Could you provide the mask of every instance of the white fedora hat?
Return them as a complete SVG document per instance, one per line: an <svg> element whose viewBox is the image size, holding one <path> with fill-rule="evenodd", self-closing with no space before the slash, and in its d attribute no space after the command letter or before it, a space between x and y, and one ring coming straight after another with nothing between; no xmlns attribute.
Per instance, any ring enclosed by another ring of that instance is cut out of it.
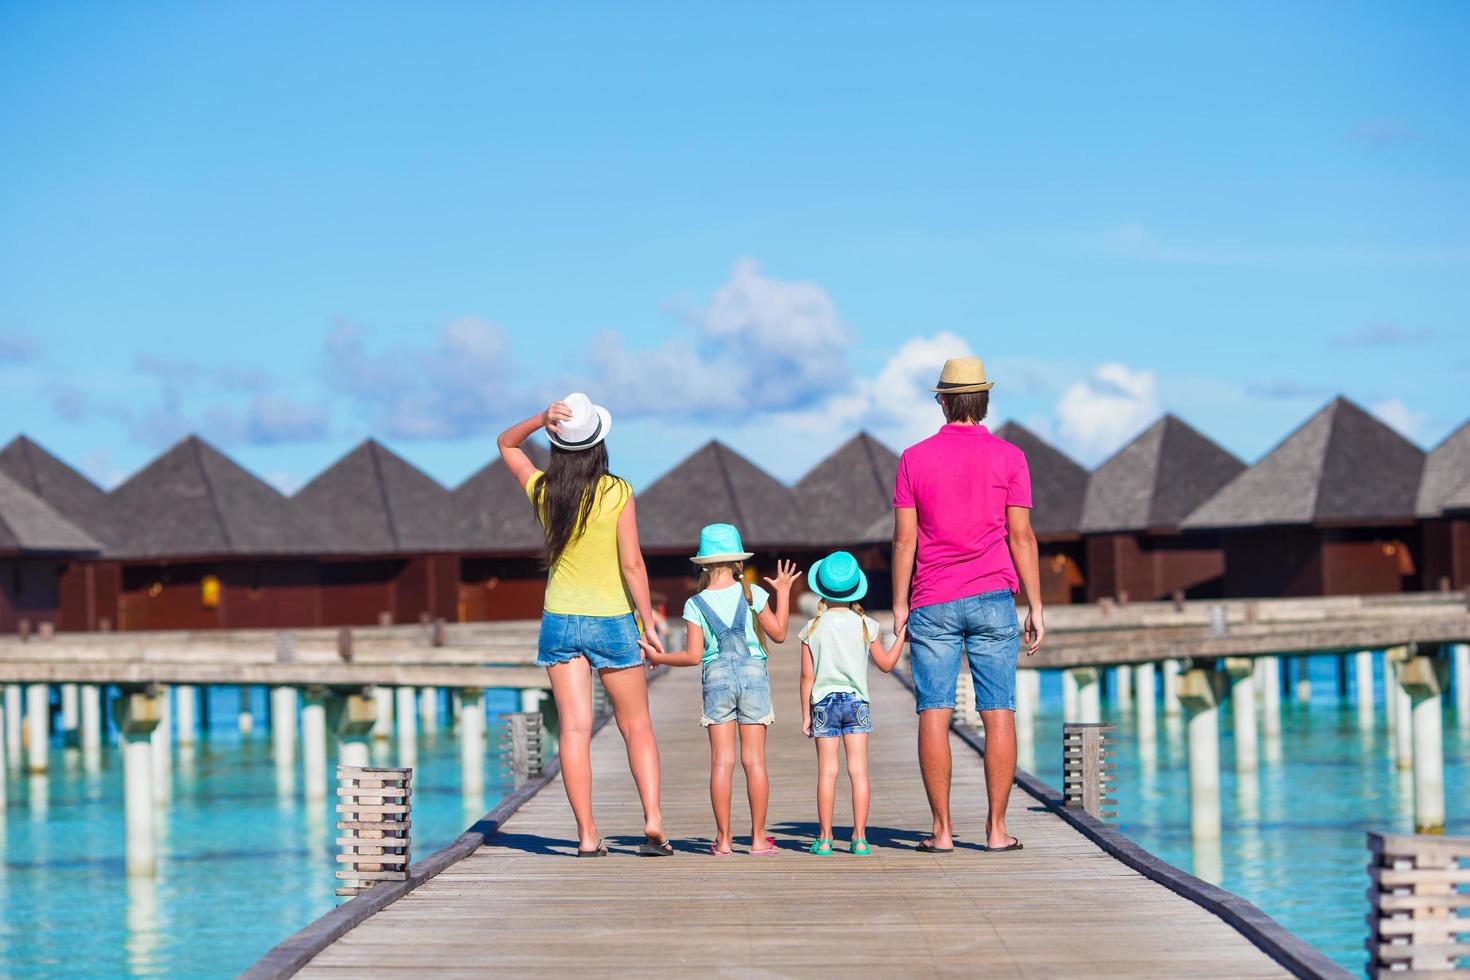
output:
<svg viewBox="0 0 1470 980"><path fill-rule="evenodd" d="M548 438L555 447L570 451L584 450L593 447L605 439L612 426L612 416L606 408L592 403L585 393L575 392L562 399L572 413L571 417L561 421L557 431L548 431Z"/></svg>

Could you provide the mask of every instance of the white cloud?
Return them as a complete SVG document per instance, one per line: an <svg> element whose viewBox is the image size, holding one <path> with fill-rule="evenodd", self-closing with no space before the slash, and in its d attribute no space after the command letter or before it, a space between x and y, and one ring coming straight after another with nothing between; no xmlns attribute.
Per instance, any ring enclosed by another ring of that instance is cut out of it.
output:
<svg viewBox="0 0 1470 980"><path fill-rule="evenodd" d="M500 327L475 318L462 318L445 325L432 348L398 347L376 352L368 349L367 330L351 324L341 324L328 335L323 373L327 384L353 401L377 433L394 438L454 438L483 433L504 425L509 414L524 409L527 400L512 363L509 339Z"/></svg>
<svg viewBox="0 0 1470 980"><path fill-rule="evenodd" d="M1403 435L1413 440L1423 442L1429 417L1428 413L1411 409L1403 401L1396 399L1384 399L1372 403L1369 407L1371 413Z"/></svg>
<svg viewBox="0 0 1470 980"><path fill-rule="evenodd" d="M1422 328L1411 328L1389 321L1379 321L1368 324L1355 332L1335 336L1332 341L1335 346L1344 347L1377 346L1388 346L1420 343L1433 339L1432 331Z"/></svg>
<svg viewBox="0 0 1470 980"><path fill-rule="evenodd" d="M1157 380L1152 371L1134 370L1121 363L1111 362L1098 366L1089 377L1073 384L1063 391L1055 406L1056 432L1062 444L1085 461L1092 461L1116 448L1126 439L1136 434L1160 414Z"/></svg>
<svg viewBox="0 0 1470 980"><path fill-rule="evenodd" d="M845 349L852 337L827 292L812 282L780 280L764 275L755 259L741 258L734 264L729 279L715 290L707 305L687 312L687 330L650 349L630 349L616 333L607 332L594 339L586 375L567 380L630 415L652 415L674 411L707 418L732 413L776 413L811 407L843 391L853 380Z"/></svg>
<svg viewBox="0 0 1470 980"><path fill-rule="evenodd" d="M290 496L303 485L303 480L294 474L283 471L274 471L263 476L264 480L284 495Z"/></svg>
<svg viewBox="0 0 1470 980"><path fill-rule="evenodd" d="M23 363L34 359L39 354L39 348L35 341L26 336L10 332L0 331L0 363Z"/></svg>

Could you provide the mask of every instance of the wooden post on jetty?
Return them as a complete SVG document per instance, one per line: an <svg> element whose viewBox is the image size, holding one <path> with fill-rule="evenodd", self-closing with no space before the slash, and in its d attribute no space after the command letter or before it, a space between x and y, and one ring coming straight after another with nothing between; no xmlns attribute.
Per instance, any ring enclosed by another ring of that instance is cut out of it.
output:
<svg viewBox="0 0 1470 980"><path fill-rule="evenodd" d="M1447 662L1437 657L1415 656L1400 664L1398 670L1399 683L1410 699L1415 827L1418 834L1443 834L1445 819L1444 774L1441 694L1447 680Z"/></svg>
<svg viewBox="0 0 1470 980"><path fill-rule="evenodd" d="M1262 716L1262 734L1268 736L1268 753L1270 749L1269 737L1280 736L1282 731L1281 720L1281 672L1282 658L1273 655L1258 658L1261 683L1261 688L1259 692Z"/></svg>
<svg viewBox="0 0 1470 980"><path fill-rule="evenodd" d="M300 719L303 762L304 796L309 803L319 803L326 799L327 781L326 713L325 708L326 691L322 686L311 685L301 691L302 706Z"/></svg>
<svg viewBox="0 0 1470 980"><path fill-rule="evenodd" d="M1413 764L1413 729L1411 697L1400 681L1399 669L1401 664L1409 658L1410 654L1408 647L1399 646L1385 652L1385 662L1388 668L1386 693L1392 698L1393 706L1391 714L1393 736L1392 741L1397 769L1410 769Z"/></svg>
<svg viewBox="0 0 1470 980"><path fill-rule="evenodd" d="M1470 644L1459 643L1452 646L1454 669L1454 685L1457 723L1460 728L1470 729Z"/></svg>
<svg viewBox="0 0 1470 980"><path fill-rule="evenodd" d="M1093 723L1063 723L1063 791L1064 803L1067 807L1080 808L1098 819L1115 819L1116 811L1103 808L1116 804L1116 799L1107 795L1115 782L1116 764L1106 761L1114 754L1107 749L1116 730L1116 725Z"/></svg>
<svg viewBox="0 0 1470 980"><path fill-rule="evenodd" d="M23 706L24 698L22 686L18 684L8 684L5 689L4 695L5 705L5 741L6 761L9 766L19 766L23 743L22 729L24 710Z"/></svg>
<svg viewBox="0 0 1470 980"><path fill-rule="evenodd" d="M339 765L366 767L369 760L368 736L377 717L374 699L361 689L351 691L333 691L327 701L328 723L339 739Z"/></svg>
<svg viewBox="0 0 1470 980"><path fill-rule="evenodd" d="M1464 977L1469 972L1457 968L1457 962L1470 955L1470 920L1458 915L1470 905L1470 837L1422 836L1368 832L1371 911L1367 976L1371 978L1403 976L1424 977Z"/></svg>
<svg viewBox="0 0 1470 980"><path fill-rule="evenodd" d="M460 704L459 733L461 756L461 778L463 794L472 801L483 795L485 762L485 710L483 700L483 690L478 688L465 688L460 690Z"/></svg>
<svg viewBox="0 0 1470 980"><path fill-rule="evenodd" d="M505 727L501 744L500 758L512 775L515 785L519 786L543 772L543 720L540 712L520 712L503 715Z"/></svg>
<svg viewBox="0 0 1470 980"><path fill-rule="evenodd" d="M1251 658L1226 658L1225 668L1230 680L1230 696L1232 707L1235 767L1238 772L1252 772L1258 768L1257 730L1254 673L1254 664Z"/></svg>
<svg viewBox="0 0 1470 980"><path fill-rule="evenodd" d="M31 684L26 687L26 729L27 771L32 774L47 773L50 730L50 706L49 687L45 684Z"/></svg>
<svg viewBox="0 0 1470 980"><path fill-rule="evenodd" d="M1161 666L1164 714L1168 716L1177 716L1181 714L1182 708L1178 694L1178 680L1180 672L1180 666L1178 660L1172 659L1164 659Z"/></svg>
<svg viewBox="0 0 1470 980"><path fill-rule="evenodd" d="M336 876L343 883L335 890L338 896L354 896L382 881L401 881L406 879L410 861L411 768L372 768L343 765L337 768L338 783L337 828L342 834L336 839L341 851L336 860L347 866L337 871Z"/></svg>

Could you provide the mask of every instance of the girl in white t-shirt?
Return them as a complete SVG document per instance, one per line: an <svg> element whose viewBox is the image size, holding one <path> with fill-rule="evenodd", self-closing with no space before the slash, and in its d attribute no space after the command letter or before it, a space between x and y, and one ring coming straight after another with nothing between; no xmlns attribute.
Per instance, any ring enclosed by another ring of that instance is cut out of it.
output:
<svg viewBox="0 0 1470 980"><path fill-rule="evenodd" d="M801 694L804 733L816 740L818 759L818 795L819 836L808 848L813 855L832 854L832 821L839 764L838 740L845 752L852 795L854 824L849 847L850 853L861 856L871 853L865 836L870 794L867 767L867 736L872 727L866 668L870 657L884 673L891 671L898 661L906 632L902 625L889 648L882 647L879 624L864 614L857 602L866 595L868 584L865 575L851 554L839 550L813 565L808 576L809 586L821 597L817 616L801 631L802 649Z"/></svg>

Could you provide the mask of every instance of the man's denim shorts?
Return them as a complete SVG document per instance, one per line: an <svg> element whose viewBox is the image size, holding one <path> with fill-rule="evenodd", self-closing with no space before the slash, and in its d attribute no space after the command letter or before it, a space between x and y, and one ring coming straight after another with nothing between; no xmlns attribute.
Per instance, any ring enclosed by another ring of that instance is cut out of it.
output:
<svg viewBox="0 0 1470 980"><path fill-rule="evenodd" d="M872 731L870 703L851 692L834 692L825 696L811 707L811 738L837 737L842 735L868 733Z"/></svg>
<svg viewBox="0 0 1470 980"><path fill-rule="evenodd" d="M1008 591L1000 590L911 610L908 628L912 672L916 693L916 711L955 707L956 689L962 657L967 657L974 684L976 711L1015 709L1015 681L1020 632L1014 600Z"/></svg>
<svg viewBox="0 0 1470 980"><path fill-rule="evenodd" d="M742 725L756 724L769 726L774 720L771 687L765 660L744 655L736 656L721 655L701 663L703 708L701 724L706 727L736 721Z"/></svg>
<svg viewBox="0 0 1470 980"><path fill-rule="evenodd" d="M612 616L588 616L543 612L539 636L536 662L537 666L548 666L584 656L593 669L614 669L635 666L642 662L636 618L631 613Z"/></svg>

